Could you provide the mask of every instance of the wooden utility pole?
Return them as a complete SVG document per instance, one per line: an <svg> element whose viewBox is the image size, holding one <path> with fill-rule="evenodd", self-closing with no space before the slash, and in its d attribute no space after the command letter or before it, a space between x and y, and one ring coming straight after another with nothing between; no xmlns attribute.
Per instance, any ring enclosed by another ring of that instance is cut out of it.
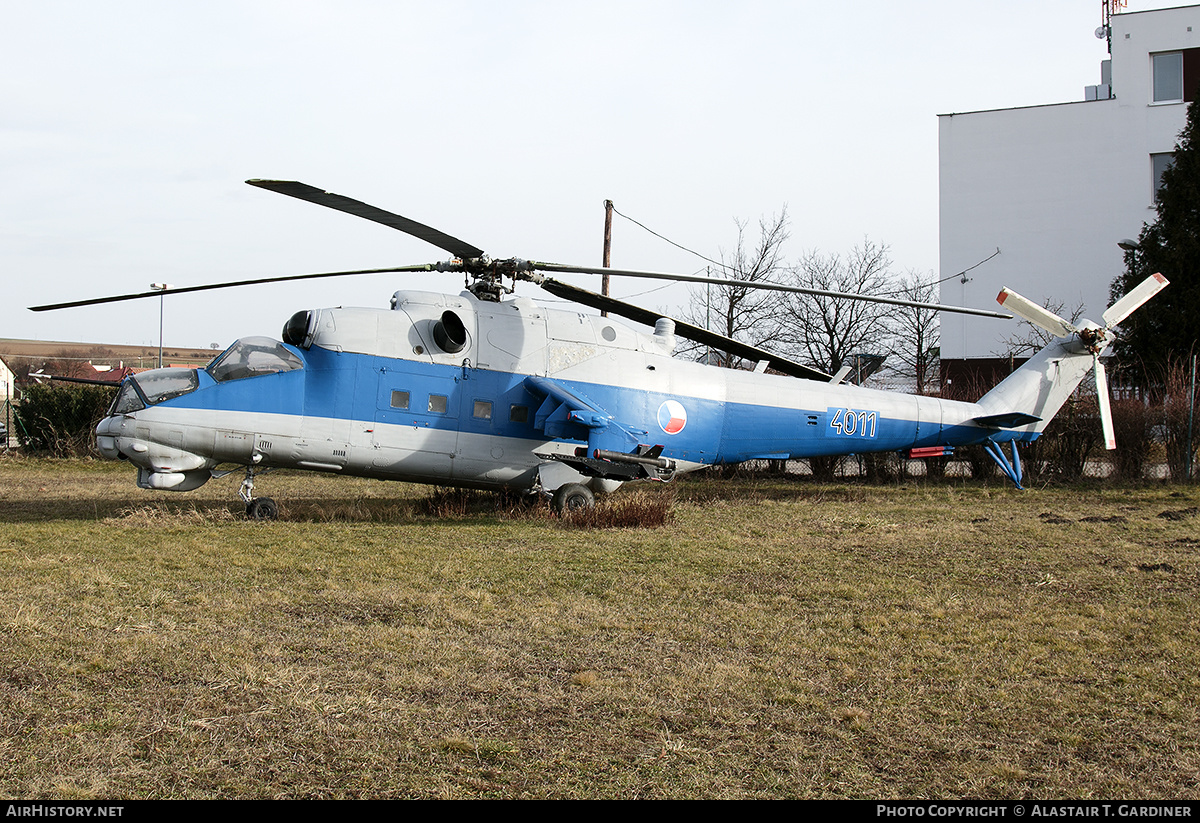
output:
<svg viewBox="0 0 1200 823"><path fill-rule="evenodd" d="M602 266L610 269L611 235L613 204L611 200L605 200L605 217ZM609 296L609 288L610 276L607 274L602 274L602 295L606 297ZM607 317L607 312L602 311L600 316Z"/></svg>

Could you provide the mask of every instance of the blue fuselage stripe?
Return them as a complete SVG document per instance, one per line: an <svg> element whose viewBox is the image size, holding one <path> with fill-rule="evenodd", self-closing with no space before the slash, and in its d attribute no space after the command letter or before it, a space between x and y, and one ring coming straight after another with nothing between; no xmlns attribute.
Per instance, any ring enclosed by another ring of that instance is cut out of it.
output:
<svg viewBox="0 0 1200 823"><path fill-rule="evenodd" d="M538 439L534 416L545 398L530 391L523 374L444 365L317 349L302 353L305 369L215 384L203 371L198 390L163 404L183 408L293 415L411 426L504 438ZM645 445L663 445L665 457L699 463L737 462L758 457L795 457L902 449L917 446L980 442L995 431L972 426L942 426L885 414L885 409L790 408L761 404L731 402L602 384L556 381L604 411L623 427L640 435ZM581 424L572 424L565 438L587 442L588 430Z"/></svg>

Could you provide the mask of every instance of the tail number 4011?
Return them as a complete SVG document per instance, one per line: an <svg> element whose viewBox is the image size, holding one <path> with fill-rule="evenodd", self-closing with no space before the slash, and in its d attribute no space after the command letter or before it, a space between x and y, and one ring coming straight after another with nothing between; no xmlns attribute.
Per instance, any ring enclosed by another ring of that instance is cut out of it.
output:
<svg viewBox="0 0 1200 823"><path fill-rule="evenodd" d="M829 424L839 435L869 438L875 438L878 415L876 411L856 410L845 408L838 408L835 412Z"/></svg>

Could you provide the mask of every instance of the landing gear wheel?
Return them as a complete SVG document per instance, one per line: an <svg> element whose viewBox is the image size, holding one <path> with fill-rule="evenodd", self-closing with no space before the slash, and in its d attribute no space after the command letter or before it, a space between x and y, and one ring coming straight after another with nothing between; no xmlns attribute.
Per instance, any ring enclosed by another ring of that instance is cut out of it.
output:
<svg viewBox="0 0 1200 823"><path fill-rule="evenodd" d="M273 520L277 518L278 514L278 506L274 500L270 498L265 497L255 499L248 503L246 509L246 514L249 519L256 520Z"/></svg>
<svg viewBox="0 0 1200 823"><path fill-rule="evenodd" d="M595 504L594 495L588 487L575 483L562 486L554 492L552 501L555 511L561 516L573 511L593 508Z"/></svg>

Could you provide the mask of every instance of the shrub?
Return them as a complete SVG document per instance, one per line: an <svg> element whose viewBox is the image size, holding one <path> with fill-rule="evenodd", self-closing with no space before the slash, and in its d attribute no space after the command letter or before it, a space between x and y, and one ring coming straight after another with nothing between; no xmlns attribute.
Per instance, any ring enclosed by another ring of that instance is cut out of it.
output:
<svg viewBox="0 0 1200 823"><path fill-rule="evenodd" d="M1138 480L1144 477L1152 444L1152 414L1143 400L1139 398L1125 398L1112 401L1112 413L1117 449L1109 454L1114 477L1126 480Z"/></svg>
<svg viewBox="0 0 1200 823"><path fill-rule="evenodd" d="M1175 358L1163 369L1162 388L1163 392L1162 417L1167 462L1171 479L1177 483L1188 479L1197 448L1197 443L1192 431L1193 421L1193 393L1190 359L1186 360Z"/></svg>
<svg viewBox="0 0 1200 823"><path fill-rule="evenodd" d="M1077 390L1048 425L1040 437L1029 447L1025 460L1027 473L1031 478L1045 480L1053 479L1076 480L1084 476L1088 457L1101 442L1101 428L1095 395Z"/></svg>
<svg viewBox="0 0 1200 823"><path fill-rule="evenodd" d="M29 386L20 405L16 409L18 435L27 450L58 456L80 456L94 453L94 428L103 417L113 398L113 391L110 387L72 384L42 384Z"/></svg>

